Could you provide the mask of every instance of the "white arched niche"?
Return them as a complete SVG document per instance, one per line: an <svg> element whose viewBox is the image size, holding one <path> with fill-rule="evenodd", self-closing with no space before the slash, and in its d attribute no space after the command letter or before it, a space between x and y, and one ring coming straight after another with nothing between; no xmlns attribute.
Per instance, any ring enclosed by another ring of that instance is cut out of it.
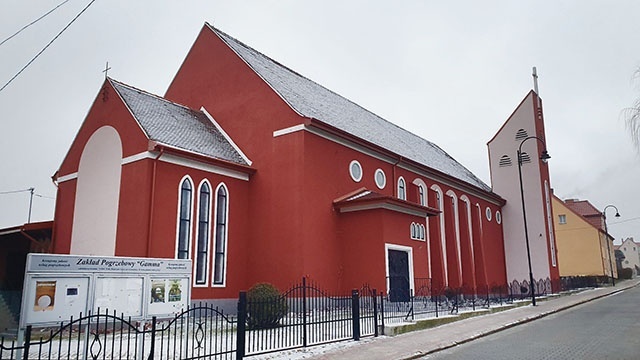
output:
<svg viewBox="0 0 640 360"><path fill-rule="evenodd" d="M70 254L115 256L116 235L120 189L122 146L121 138L116 130L110 126L103 126L94 132L85 145L79 162L71 241Z"/></svg>

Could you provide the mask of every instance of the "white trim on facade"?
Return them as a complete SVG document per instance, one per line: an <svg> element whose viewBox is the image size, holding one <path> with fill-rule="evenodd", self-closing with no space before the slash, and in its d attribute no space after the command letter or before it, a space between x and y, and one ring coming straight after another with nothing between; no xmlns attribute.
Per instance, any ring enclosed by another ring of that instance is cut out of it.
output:
<svg viewBox="0 0 640 360"><path fill-rule="evenodd" d="M438 210L442 211L438 215L440 222L440 238L442 251L444 274L444 285L448 287L448 272L447 255L446 236L445 231L444 206L444 196L441 188L435 184L430 187L437 193Z"/></svg>
<svg viewBox="0 0 640 360"><path fill-rule="evenodd" d="M468 227L471 252L472 263L473 265L474 273L475 275L475 268L476 262L474 250L473 222L472 217L471 204L470 199L465 195L460 196L460 200L464 202L466 206ZM474 275L474 286L475 284L476 278Z"/></svg>
<svg viewBox="0 0 640 360"><path fill-rule="evenodd" d="M160 161L173 164L187 167L204 171L237 179L247 181L249 180L249 175L245 173L238 171L233 170L210 164L203 163L198 161L187 159L171 154L164 153L162 157L158 160Z"/></svg>
<svg viewBox="0 0 640 360"><path fill-rule="evenodd" d="M412 294L415 292L414 276L413 253L413 248L408 246L399 245L390 243L385 243L385 266L386 282L387 292L388 294L390 289L389 278L389 250L403 251L408 253L409 280L409 286Z"/></svg>
<svg viewBox="0 0 640 360"><path fill-rule="evenodd" d="M547 217L548 235L552 266L557 268L557 263L555 245L555 241L553 228L553 224L550 193L549 185L547 180L544 181L545 197Z"/></svg>
<svg viewBox="0 0 640 360"><path fill-rule="evenodd" d="M277 137L300 131L302 131L306 130L306 126L303 124L299 124L290 127L274 131L273 134L273 138Z"/></svg>
<svg viewBox="0 0 640 360"><path fill-rule="evenodd" d="M454 214L454 228L455 238L457 246L456 253L458 261L458 265L459 283L462 284L463 282L461 250L461 243L460 228L459 213L458 198L453 190L448 190L446 193L447 196L451 197Z"/></svg>
<svg viewBox="0 0 640 360"><path fill-rule="evenodd" d="M397 158L390 157L379 153L366 147L357 144L315 127L300 124L290 127L274 131L274 137L280 136L299 131L305 131L346 147L390 164L396 164L400 168L440 183L454 189L470 193L479 198L495 205L499 205L496 200L487 197L481 189L477 189L471 184L468 189L461 189L453 182L435 173L430 172L411 166L403 164L397 164Z"/></svg>

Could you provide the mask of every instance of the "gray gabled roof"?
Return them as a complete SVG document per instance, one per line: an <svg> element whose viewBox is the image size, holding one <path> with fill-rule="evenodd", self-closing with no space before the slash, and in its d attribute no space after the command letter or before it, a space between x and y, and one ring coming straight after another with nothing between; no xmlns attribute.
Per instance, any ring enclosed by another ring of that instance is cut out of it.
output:
<svg viewBox="0 0 640 360"><path fill-rule="evenodd" d="M208 24L206 25L215 33L262 78L297 112L303 116L315 119L393 152L405 158L453 177L486 191L491 191L490 187L439 147L433 143L399 127L337 94L293 71Z"/></svg>
<svg viewBox="0 0 640 360"><path fill-rule="evenodd" d="M109 78L110 82L119 94L148 138L162 144L214 158L244 165L248 165L239 152L233 147L204 113L169 101L157 96L129 86Z"/></svg>

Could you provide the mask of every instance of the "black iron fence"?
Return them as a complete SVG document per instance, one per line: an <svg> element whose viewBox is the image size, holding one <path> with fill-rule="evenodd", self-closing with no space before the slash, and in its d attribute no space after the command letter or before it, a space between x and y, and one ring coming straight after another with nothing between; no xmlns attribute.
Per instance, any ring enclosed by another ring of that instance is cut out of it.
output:
<svg viewBox="0 0 640 360"><path fill-rule="evenodd" d="M220 310L206 304L190 307L171 318L153 318L148 322L135 321L128 317L107 311L85 314L48 329L26 327L23 341L0 339L0 359L210 359L241 359L248 356L327 343L378 335L379 308L378 301L381 296L377 291L366 286L346 296L331 294L303 278L301 282L279 296L269 299L249 300L245 292L240 293L237 316L225 314Z"/></svg>
<svg viewBox="0 0 640 360"><path fill-rule="evenodd" d="M0 359L199 359L204 358L227 359L241 359L249 356L284 350L378 335L385 325L413 321L423 318L436 317L500 305L530 297L531 288L527 281L479 287L434 288L430 279L415 279L415 287L405 296L384 294L366 286L346 294L333 294L305 278L280 295L265 299L249 299L243 291L239 296L237 314L229 315L209 305L193 306L170 318L152 318L150 322L134 321L127 317L106 311L81 315L48 329L34 329L30 326L26 328L22 341L0 339ZM537 281L534 285L535 296L550 294L552 290L599 285L598 279L563 278L561 284L552 284L549 279Z"/></svg>
<svg viewBox="0 0 640 360"><path fill-rule="evenodd" d="M236 320L217 309L206 305L188 308L171 319L159 319L154 316L150 322L133 321L128 317L107 311L94 313L82 314L76 319L72 318L67 322L61 322L58 327L47 329L33 329L31 325L26 328L23 342L19 343L15 340L7 341L3 338L0 339L0 359L190 359L197 359L214 356L218 359L235 359L236 331Z"/></svg>
<svg viewBox="0 0 640 360"><path fill-rule="evenodd" d="M255 300L247 299L246 293L240 293L238 308L239 323L247 323L246 329L238 329L238 336L240 340L239 351L244 351L240 356L266 353L352 339L357 340L364 336L377 336L378 307L376 290L365 287L360 290L355 290L349 295L336 295L321 289L318 285L303 278L301 282L296 284L281 296L276 298Z"/></svg>

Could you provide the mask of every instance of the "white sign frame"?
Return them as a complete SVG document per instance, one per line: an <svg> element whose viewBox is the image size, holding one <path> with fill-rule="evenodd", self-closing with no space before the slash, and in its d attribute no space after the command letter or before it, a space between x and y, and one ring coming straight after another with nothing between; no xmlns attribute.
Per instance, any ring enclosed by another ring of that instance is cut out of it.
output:
<svg viewBox="0 0 640 360"><path fill-rule="evenodd" d="M152 316L163 317L170 317L187 308L191 301L192 264L191 259L140 258L29 253L27 257L20 317L20 327L24 329L27 325L50 326L80 315L107 311L118 316L130 317L134 320L149 320ZM155 295L162 287L166 293L161 296ZM156 287L152 295L152 287L155 283Z"/></svg>

